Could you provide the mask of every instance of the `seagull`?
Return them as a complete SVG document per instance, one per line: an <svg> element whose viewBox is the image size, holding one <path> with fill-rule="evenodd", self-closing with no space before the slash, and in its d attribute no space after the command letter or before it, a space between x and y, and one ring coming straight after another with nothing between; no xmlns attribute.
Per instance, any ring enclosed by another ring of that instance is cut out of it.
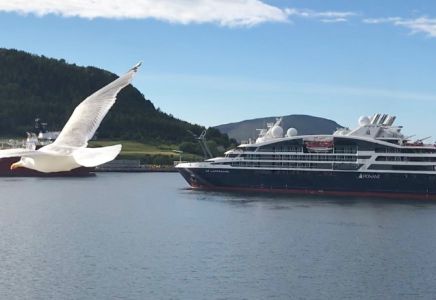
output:
<svg viewBox="0 0 436 300"><path fill-rule="evenodd" d="M122 147L120 144L111 146L95 148L87 148L88 142L94 135L106 114L116 101L117 94L130 83L142 63L138 63L125 74L89 96L77 106L57 138L53 143L45 146L37 150L21 148L13 149L0 150L0 158L15 157L21 157L20 161L13 163L10 167L11 170L22 167L45 173L68 171L80 167L94 167L103 164L112 160L118 155Z"/></svg>

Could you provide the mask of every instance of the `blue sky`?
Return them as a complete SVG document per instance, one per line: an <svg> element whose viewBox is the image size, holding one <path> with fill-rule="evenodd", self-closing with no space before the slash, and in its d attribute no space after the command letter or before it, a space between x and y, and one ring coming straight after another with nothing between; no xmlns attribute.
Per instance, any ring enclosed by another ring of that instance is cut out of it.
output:
<svg viewBox="0 0 436 300"><path fill-rule="evenodd" d="M294 114L309 114L333 119L343 125L353 127L360 115L370 115L377 112L396 114L406 133L436 137L436 3L432 1L351 1L345 0L319 1L199 0L139 0L127 1L121 6L118 0L95 0L91 6L84 0L64 0L54 6L47 0L28 2L9 0L7 4L0 3L1 46L67 60L78 65L93 65L120 74L138 61L143 61L143 66L133 84L159 108L179 118L208 126L258 117Z"/></svg>

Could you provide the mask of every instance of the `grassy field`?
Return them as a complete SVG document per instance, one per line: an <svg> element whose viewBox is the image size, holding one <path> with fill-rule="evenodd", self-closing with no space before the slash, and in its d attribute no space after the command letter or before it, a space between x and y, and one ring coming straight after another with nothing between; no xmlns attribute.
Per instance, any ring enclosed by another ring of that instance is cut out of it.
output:
<svg viewBox="0 0 436 300"><path fill-rule="evenodd" d="M170 145L160 144L162 145L144 144L139 142L127 141L102 141L100 140L96 141L89 141L89 147L100 147L113 145L118 144L122 144L122 150L118 158L125 159L137 159L144 160L157 161L168 162L164 164L174 161L179 160L180 156L176 151L178 150L178 145ZM181 153L181 159L185 161L197 161L203 158L195 154L187 153Z"/></svg>
<svg viewBox="0 0 436 300"><path fill-rule="evenodd" d="M202 156L190 153L182 153L180 158L180 154L176 152L179 149L178 145L174 145L162 144L158 145L152 144L147 144L131 141L93 140L95 141L89 141L89 147L101 147L122 144L122 150L117 159L136 159L141 160L141 162L145 164L162 165L173 165L173 162L181 160L184 161L200 161L204 159ZM4 138L2 141L0 137L0 145L3 141L3 147L10 147L9 142L10 139ZM26 141L21 137L21 138L12 139L20 142L20 144L15 145L14 147L25 147L21 143Z"/></svg>

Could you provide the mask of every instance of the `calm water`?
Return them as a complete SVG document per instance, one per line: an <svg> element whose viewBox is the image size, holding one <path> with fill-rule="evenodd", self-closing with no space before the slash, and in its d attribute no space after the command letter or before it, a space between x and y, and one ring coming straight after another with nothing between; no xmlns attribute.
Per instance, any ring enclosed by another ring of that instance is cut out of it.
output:
<svg viewBox="0 0 436 300"><path fill-rule="evenodd" d="M360 299L436 299L436 202L284 196L234 194L192 191L178 174L99 174L96 178L76 179L0 179L0 299Z"/></svg>

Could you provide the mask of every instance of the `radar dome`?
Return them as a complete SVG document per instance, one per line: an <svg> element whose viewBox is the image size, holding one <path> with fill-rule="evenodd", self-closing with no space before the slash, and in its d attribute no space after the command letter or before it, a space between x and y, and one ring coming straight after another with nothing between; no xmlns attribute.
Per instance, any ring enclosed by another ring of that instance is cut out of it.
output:
<svg viewBox="0 0 436 300"><path fill-rule="evenodd" d="M297 135L298 133L298 131L294 128L289 128L287 131L286 136L288 137L292 137Z"/></svg>
<svg viewBox="0 0 436 300"><path fill-rule="evenodd" d="M336 130L333 134L334 135L347 135L350 131L349 129L345 128L340 128Z"/></svg>
<svg viewBox="0 0 436 300"><path fill-rule="evenodd" d="M275 125L277 126L272 127L271 132L272 136L275 138L281 138L283 135L283 131L282 127Z"/></svg>
<svg viewBox="0 0 436 300"><path fill-rule="evenodd" d="M256 143L261 143L265 141L266 140L262 137L260 137L256 139Z"/></svg>
<svg viewBox="0 0 436 300"><path fill-rule="evenodd" d="M370 124L370 119L366 116L361 116L358 121L359 125L361 126L365 126Z"/></svg>

